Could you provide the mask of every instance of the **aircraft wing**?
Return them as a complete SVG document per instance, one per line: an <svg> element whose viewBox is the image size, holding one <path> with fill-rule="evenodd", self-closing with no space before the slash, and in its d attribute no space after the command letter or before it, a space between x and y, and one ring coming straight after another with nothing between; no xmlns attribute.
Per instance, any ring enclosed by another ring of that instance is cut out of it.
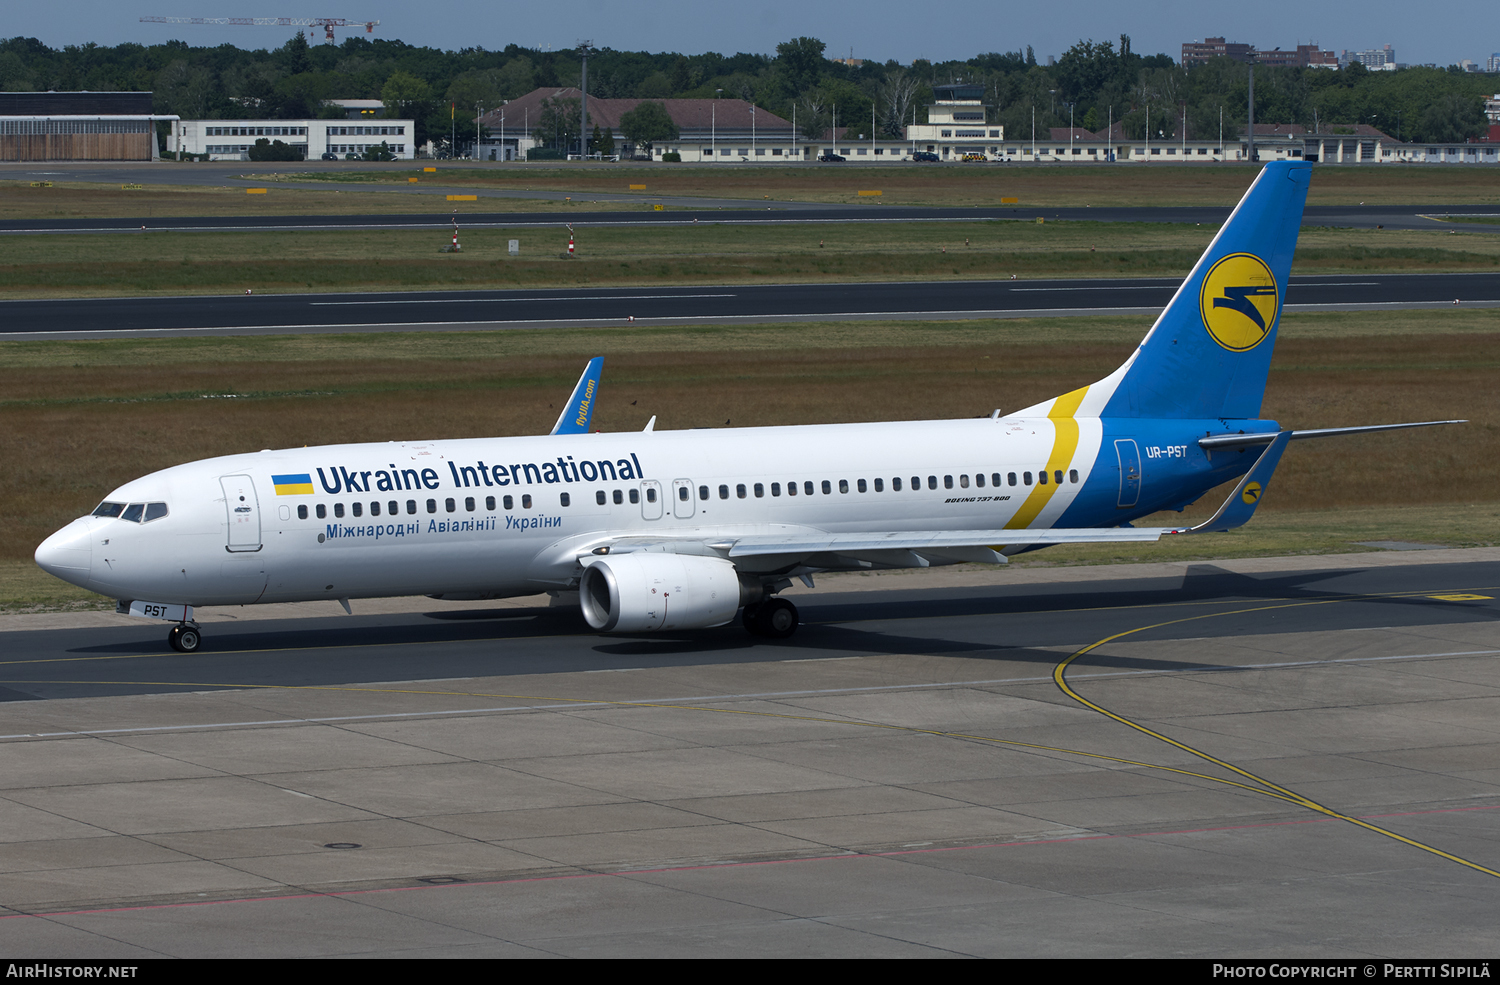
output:
<svg viewBox="0 0 1500 985"><path fill-rule="evenodd" d="M899 531L877 533L822 534L814 537L791 535L752 535L735 540L726 552L730 558L770 555L823 553L852 554L873 551L902 550L915 552L970 547L993 548L999 546L1019 546L1114 542L1155 542L1171 528L1117 528L1098 528L1018 530Z"/></svg>
<svg viewBox="0 0 1500 985"><path fill-rule="evenodd" d="M593 407L601 377L603 357L594 357L588 363L550 433L551 435L588 433L592 418Z"/></svg>

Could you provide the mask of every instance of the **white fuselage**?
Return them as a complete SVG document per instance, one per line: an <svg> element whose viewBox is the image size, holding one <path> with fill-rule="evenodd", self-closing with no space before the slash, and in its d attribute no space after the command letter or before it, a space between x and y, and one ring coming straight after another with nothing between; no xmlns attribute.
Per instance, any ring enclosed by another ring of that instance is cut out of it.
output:
<svg viewBox="0 0 1500 985"><path fill-rule="evenodd" d="M644 432L320 446L222 457L170 468L122 485L105 500L120 504L167 503L167 515L148 522L97 516L81 518L48 539L37 552L38 563L60 577L110 597L201 605L428 594L475 598L527 594L576 586L579 557L597 546L635 537L701 543L753 533L997 529L1022 517L1020 526L1047 527L1084 489L1099 454L1103 429L1097 417L1060 429L1046 416L966 420L664 432ZM272 478L310 478L310 484L275 482Z"/></svg>

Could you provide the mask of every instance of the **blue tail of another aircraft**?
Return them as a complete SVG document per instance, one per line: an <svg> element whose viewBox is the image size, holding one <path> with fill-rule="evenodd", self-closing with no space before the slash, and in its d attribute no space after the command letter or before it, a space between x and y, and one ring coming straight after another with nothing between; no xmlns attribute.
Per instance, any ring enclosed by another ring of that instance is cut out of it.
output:
<svg viewBox="0 0 1500 985"><path fill-rule="evenodd" d="M1103 384L1115 386L1099 416L1178 419L1255 419L1259 414L1309 185L1311 165L1299 162L1273 162L1264 168L1131 358Z"/></svg>

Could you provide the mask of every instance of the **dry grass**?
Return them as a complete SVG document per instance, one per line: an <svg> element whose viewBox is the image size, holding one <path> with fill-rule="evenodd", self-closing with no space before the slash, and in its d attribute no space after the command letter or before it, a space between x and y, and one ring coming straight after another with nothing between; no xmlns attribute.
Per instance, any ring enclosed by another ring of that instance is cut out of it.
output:
<svg viewBox="0 0 1500 985"><path fill-rule="evenodd" d="M812 226L753 226L707 223L686 227L597 227L580 230L577 258L561 259L568 235L563 227L462 230L463 253L439 254L449 237L439 229L215 233L138 233L83 236L39 235L0 237L0 298L242 292L247 286L263 292L639 285L968 280L1011 277L1181 276L1191 268L1217 228L1168 224L992 221L967 223L836 224ZM1301 235L1295 274L1385 271L1489 271L1500 269L1500 237L1476 232L1309 229ZM510 258L508 240L521 241L522 256Z"/></svg>
<svg viewBox="0 0 1500 985"><path fill-rule="evenodd" d="M132 218L155 219L182 217L320 215L442 214L503 211L510 212L601 210L650 211L650 203L607 203L581 199L573 204L545 199L509 198L457 203L448 202L442 189L412 193L407 189L344 188L316 189L277 187L262 182L267 194L248 195L245 189L257 185L249 180L228 186L168 185L149 184L137 189L124 189L121 185L58 181L51 188L32 187L28 181L0 181L0 220Z"/></svg>
<svg viewBox="0 0 1500 985"><path fill-rule="evenodd" d="M448 185L631 195L629 184L646 184L646 190L634 193L647 200L675 197L703 197L864 204L875 210L882 205L999 206L1001 197L1018 197L1022 206L1103 206L1234 205L1258 173L1258 166L1227 164L1196 166L1120 166L1116 167L985 165L956 166L861 166L857 164L788 167L694 166L606 167L570 164L440 166L437 179ZM1495 169L1382 165L1378 167L1317 167L1308 200L1310 205L1500 203L1500 172ZM420 170L397 169L265 175L266 179L401 182ZM859 198L858 190L882 190L880 198Z"/></svg>

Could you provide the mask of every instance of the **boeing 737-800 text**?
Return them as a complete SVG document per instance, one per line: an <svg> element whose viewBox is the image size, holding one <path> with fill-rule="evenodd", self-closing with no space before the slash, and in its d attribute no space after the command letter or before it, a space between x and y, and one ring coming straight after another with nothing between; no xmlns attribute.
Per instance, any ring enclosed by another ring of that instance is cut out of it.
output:
<svg viewBox="0 0 1500 985"><path fill-rule="evenodd" d="M544 436L335 445L232 455L173 467L127 483L38 547L35 560L55 576L119 600L119 611L171 621L170 644L187 652L200 645L193 606L393 596L488 599L548 592L578 600L586 620L597 631L630 633L725 625L740 611L751 633L784 638L797 629L797 610L777 592L820 571L1005 561L1006 555L1061 543L1158 540L1161 536L1229 529L1248 520L1290 439L1419 424L1290 432L1259 415L1312 167L1299 161L1267 165L1143 341L1120 368L1099 382L1011 414L964 420L625 433L585 433L599 378L595 360L551 435ZM1130 521L1163 509L1179 509L1236 476L1241 481L1213 519L1192 528L1133 528Z"/></svg>

